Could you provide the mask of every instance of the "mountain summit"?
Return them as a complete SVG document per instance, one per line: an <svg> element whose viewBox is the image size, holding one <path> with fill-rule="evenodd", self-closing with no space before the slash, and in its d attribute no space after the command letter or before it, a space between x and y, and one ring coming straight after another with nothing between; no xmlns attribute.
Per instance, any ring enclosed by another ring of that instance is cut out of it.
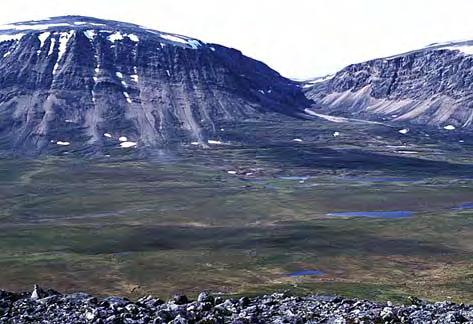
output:
<svg viewBox="0 0 473 324"><path fill-rule="evenodd" d="M129 148L136 147L158 147L177 144L195 144L206 145L209 141L218 142L223 124L276 112L285 115L295 115L301 113L310 101L305 98L298 83L284 78L264 64L243 55L239 51L214 44L208 44L193 38L157 31L132 24L78 16L66 16L37 21L8 24L0 28L0 150L33 153L48 152L64 148L92 152L99 152L105 147Z"/></svg>

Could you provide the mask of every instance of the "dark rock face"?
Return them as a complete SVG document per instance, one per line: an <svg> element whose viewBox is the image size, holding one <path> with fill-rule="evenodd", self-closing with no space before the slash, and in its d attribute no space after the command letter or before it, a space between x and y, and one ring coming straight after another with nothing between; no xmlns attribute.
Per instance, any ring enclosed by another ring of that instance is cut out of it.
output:
<svg viewBox="0 0 473 324"><path fill-rule="evenodd" d="M473 41L465 42L433 45L424 49L411 52L392 57L377 59L362 63L350 65L332 76L306 83L305 88L307 96L315 101L312 110L351 117L358 116L357 118L406 122L451 128L473 128Z"/></svg>
<svg viewBox="0 0 473 324"><path fill-rule="evenodd" d="M219 136L220 124L249 118L259 118L265 113L273 112L294 116L309 104L297 83L282 77L262 63L249 58L236 50L178 35L168 34L131 24L76 16L53 18L49 20L20 23L1 27L0 35L0 149L28 153L53 151L62 148L95 152L106 146L131 148L156 147L194 142L205 145L208 140Z"/></svg>
<svg viewBox="0 0 473 324"><path fill-rule="evenodd" d="M394 305L390 302L382 303L326 296L316 296L298 297L279 293L251 298L232 299L214 298L207 294L196 301L191 301L181 295L179 302L174 299L166 303L151 296L144 297L135 302L119 297L110 297L101 299L82 293L63 295L51 291L39 299L30 298L28 293L18 294L0 291L0 323L134 323L138 324L145 323L467 323L473 322L473 306L460 305L449 302L427 303L414 298L410 305Z"/></svg>

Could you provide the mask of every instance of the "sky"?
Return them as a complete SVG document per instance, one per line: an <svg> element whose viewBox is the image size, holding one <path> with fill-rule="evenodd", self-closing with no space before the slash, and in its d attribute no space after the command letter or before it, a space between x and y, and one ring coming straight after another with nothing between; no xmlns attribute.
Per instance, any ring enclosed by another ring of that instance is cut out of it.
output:
<svg viewBox="0 0 473 324"><path fill-rule="evenodd" d="M216 43L241 50L244 54L264 62L286 77L304 79L333 73L347 65L374 58L392 55L423 47L430 43L473 38L473 0L284 0L3 0L0 15L0 24L65 15L83 15L135 23L163 31L181 34L197 38L206 42Z"/></svg>

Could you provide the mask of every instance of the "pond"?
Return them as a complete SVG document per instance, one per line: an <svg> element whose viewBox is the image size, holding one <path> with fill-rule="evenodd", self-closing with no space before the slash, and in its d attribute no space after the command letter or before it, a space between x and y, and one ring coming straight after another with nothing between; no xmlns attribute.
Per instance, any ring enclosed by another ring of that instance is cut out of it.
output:
<svg viewBox="0 0 473 324"><path fill-rule="evenodd" d="M328 216L341 217L358 217L379 218L387 218L391 219L396 218L401 218L410 217L414 215L414 211L357 211L355 212L340 212L330 213L326 215Z"/></svg>
<svg viewBox="0 0 473 324"><path fill-rule="evenodd" d="M309 276L322 276L327 274L322 271L318 270L301 270L299 271L293 272L288 275L290 277Z"/></svg>

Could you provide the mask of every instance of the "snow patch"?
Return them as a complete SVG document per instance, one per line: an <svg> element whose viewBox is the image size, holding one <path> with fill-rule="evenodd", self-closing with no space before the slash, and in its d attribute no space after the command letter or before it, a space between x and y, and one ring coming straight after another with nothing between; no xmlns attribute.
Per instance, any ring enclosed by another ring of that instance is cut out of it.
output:
<svg viewBox="0 0 473 324"><path fill-rule="evenodd" d="M333 137L337 137L340 136L340 132L336 131L333 133Z"/></svg>
<svg viewBox="0 0 473 324"><path fill-rule="evenodd" d="M138 143L134 142L125 141L125 142L120 143L120 147L123 148L129 148L136 147Z"/></svg>
<svg viewBox="0 0 473 324"><path fill-rule="evenodd" d="M129 94L127 92L123 92L123 94L125 97L128 103L132 103L132 101Z"/></svg>
<svg viewBox="0 0 473 324"><path fill-rule="evenodd" d="M107 37L107 39L113 43L117 42L115 41L123 40L124 38L124 37L120 32L116 32Z"/></svg>
<svg viewBox="0 0 473 324"><path fill-rule="evenodd" d="M325 76L316 78L312 80L306 82L303 86L303 88L309 88L313 86L315 84L323 82L331 79L335 76L334 74L330 74Z"/></svg>
<svg viewBox="0 0 473 324"><path fill-rule="evenodd" d="M127 36L131 41L135 42L139 42L139 37L137 35L133 34L128 34Z"/></svg>
<svg viewBox="0 0 473 324"><path fill-rule="evenodd" d="M131 80L135 82L136 83L140 82L139 81L139 76L135 74L136 75L132 75L130 76Z"/></svg>
<svg viewBox="0 0 473 324"><path fill-rule="evenodd" d="M70 144L70 142L64 141L57 141L56 144L62 146L69 146Z"/></svg>
<svg viewBox="0 0 473 324"><path fill-rule="evenodd" d="M56 39L54 38L52 38L50 43L50 47L48 52L48 56L51 56L49 55L53 54L56 42Z"/></svg>
<svg viewBox="0 0 473 324"><path fill-rule="evenodd" d="M123 74L121 72L117 72L115 73L118 78L123 79Z"/></svg>
<svg viewBox="0 0 473 324"><path fill-rule="evenodd" d="M220 141L216 140L208 140L207 142L208 144L219 145L224 144Z"/></svg>
<svg viewBox="0 0 473 324"><path fill-rule="evenodd" d="M103 136L108 138L112 138L112 135L109 133L104 133Z"/></svg>
<svg viewBox="0 0 473 324"><path fill-rule="evenodd" d="M188 39L183 37L178 36L169 34L165 34L161 33L160 36L160 37L169 41L186 45L190 46L193 49L197 49L202 45L200 41L192 39Z"/></svg>
<svg viewBox="0 0 473 324"><path fill-rule="evenodd" d="M187 41L184 39L173 35L167 34L160 34L160 37L173 42L177 42L183 44L187 44Z"/></svg>
<svg viewBox="0 0 473 324"><path fill-rule="evenodd" d="M34 30L43 30L55 27L72 27L72 25L67 23L47 24L24 24L18 23L20 24L12 24L2 25L0 26L0 30L19 30L23 31Z"/></svg>
<svg viewBox="0 0 473 324"><path fill-rule="evenodd" d="M139 40L138 36L134 34L122 34L121 32L117 31L106 38L111 42L114 43L117 41L120 41L124 39L126 37L130 39L130 40L134 42L138 42Z"/></svg>
<svg viewBox="0 0 473 324"><path fill-rule="evenodd" d="M53 74L54 76L57 72L59 68L59 64L61 60L67 49L67 45L70 39L73 35L75 31L71 31L67 32L61 33L59 43L59 49L58 58L55 65L53 69Z"/></svg>
<svg viewBox="0 0 473 324"><path fill-rule="evenodd" d="M402 129L398 131L399 133L404 135L408 133L410 130L406 128Z"/></svg>
<svg viewBox="0 0 473 324"><path fill-rule="evenodd" d="M20 34L1 35L0 36L0 42L10 41L15 40L13 41L18 41L25 35L20 33Z"/></svg>
<svg viewBox="0 0 473 324"><path fill-rule="evenodd" d="M449 50L454 51L456 50L461 52L467 55L473 55L473 46L465 45L453 45L455 46L451 46L436 48L436 50Z"/></svg>
<svg viewBox="0 0 473 324"><path fill-rule="evenodd" d="M234 175L238 174L237 173L237 171L231 170L226 172L229 174Z"/></svg>
<svg viewBox="0 0 473 324"><path fill-rule="evenodd" d="M87 30L82 33L91 41L93 41L96 35L96 32L93 30Z"/></svg>
<svg viewBox="0 0 473 324"><path fill-rule="evenodd" d="M188 40L188 44L194 49L198 49L201 45L201 43L199 41L195 40Z"/></svg>
<svg viewBox="0 0 473 324"><path fill-rule="evenodd" d="M303 142L303 140L299 138L296 138L291 141L298 142Z"/></svg>
<svg viewBox="0 0 473 324"><path fill-rule="evenodd" d="M349 118L334 116L323 114L317 113L311 110L306 108L304 112L311 116L313 116L317 117L336 123L345 123L354 122L368 124L378 124L382 125L382 123L373 121L362 120L358 119Z"/></svg>
<svg viewBox="0 0 473 324"><path fill-rule="evenodd" d="M41 50L45 43L45 42L49 37L51 33L49 32L45 32L40 34L39 33L38 38L40 42L40 48Z"/></svg>
<svg viewBox="0 0 473 324"><path fill-rule="evenodd" d="M451 125L447 125L443 127L445 130L454 130L457 128L455 126Z"/></svg>
<svg viewBox="0 0 473 324"><path fill-rule="evenodd" d="M125 136L121 136L120 138L119 136L119 141L122 142L127 142L128 140L129 139Z"/></svg>

